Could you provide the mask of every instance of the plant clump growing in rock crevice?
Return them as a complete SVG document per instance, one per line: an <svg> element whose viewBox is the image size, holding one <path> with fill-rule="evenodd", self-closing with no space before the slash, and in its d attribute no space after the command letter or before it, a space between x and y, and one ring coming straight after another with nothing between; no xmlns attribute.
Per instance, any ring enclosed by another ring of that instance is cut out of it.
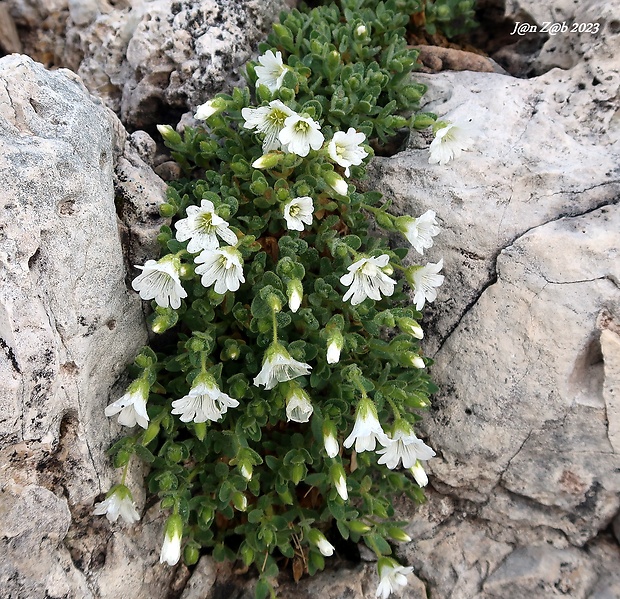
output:
<svg viewBox="0 0 620 599"><path fill-rule="evenodd" d="M134 455L151 465L146 485L168 515L160 560L173 565L182 557L193 565L204 547L218 560L239 560L258 569L257 598L274 595L273 582L281 568L291 566L295 578L321 570L334 549L326 534L363 542L378 555L379 595L386 597L405 582L408 569L394 561L390 541L407 541L401 522L393 522L392 496L403 492L421 502L426 478L422 464L435 453L414 434L415 426L434 389L426 370L431 361L420 354L422 308L435 299L443 262L411 264L410 250L422 256L440 230L434 213L394 216L378 192L359 193L349 179L364 178L366 161L374 154L368 140L386 141L402 127L426 128L434 123L435 115L415 112L424 87L409 80L417 57L402 38L409 15L399 12L400 3L390 0L370 10L362 0L350 0L342 5L283 15L247 72L250 87L219 95L197 109L196 116L205 126L185 129L182 136L168 125L158 128L187 177L172 184L160 212L172 221L160 231L161 258L147 261L132 284L144 300L152 300L151 328L159 337L139 354L132 369L135 377L126 394L106 408L106 414L138 431L119 440L111 450L115 466L126 471ZM134 521L137 516L124 475L95 512ZM441 122L436 142L445 150L433 160L443 162L460 152L456 130ZM385 231L402 233L406 247L390 248L385 236L369 235L370 218Z"/></svg>

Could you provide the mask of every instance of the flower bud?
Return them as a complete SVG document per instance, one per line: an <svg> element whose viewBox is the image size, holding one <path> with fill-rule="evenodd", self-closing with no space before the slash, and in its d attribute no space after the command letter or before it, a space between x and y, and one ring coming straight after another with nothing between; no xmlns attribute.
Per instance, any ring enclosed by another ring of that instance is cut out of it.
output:
<svg viewBox="0 0 620 599"><path fill-rule="evenodd" d="M356 521L351 521L347 523L348 527L351 532L362 535L365 534L371 530L369 526L358 520L354 520Z"/></svg>
<svg viewBox="0 0 620 599"><path fill-rule="evenodd" d="M327 350L327 362L330 364L334 364L338 362L340 358L340 353L344 343L344 340L341 332L336 329L331 332L328 339Z"/></svg>
<svg viewBox="0 0 620 599"><path fill-rule="evenodd" d="M246 511L248 505L246 496L240 492L235 492L232 497L232 502L235 508L239 511Z"/></svg>
<svg viewBox="0 0 620 599"><path fill-rule="evenodd" d="M282 303L279 297L275 293L270 293L267 298L267 302L273 312L277 313L282 310Z"/></svg>
<svg viewBox="0 0 620 599"><path fill-rule="evenodd" d="M362 24L363 25L359 25L355 30L355 33L356 37L361 38L365 38L367 35L368 31L366 26Z"/></svg>
<svg viewBox="0 0 620 599"><path fill-rule="evenodd" d="M265 154L257 159L252 163L252 167L258 169L269 169L277 166L280 162L284 154L278 153L269 153Z"/></svg>
<svg viewBox="0 0 620 599"><path fill-rule="evenodd" d="M169 125L157 125L157 128L160 134L165 141L172 145L178 145L182 143L182 139L180 135Z"/></svg>
<svg viewBox="0 0 620 599"><path fill-rule="evenodd" d="M190 566L196 564L200 556L200 547L196 542L191 542L186 545L183 552L184 560L185 564Z"/></svg>
<svg viewBox="0 0 620 599"><path fill-rule="evenodd" d="M164 541L161 551L160 560L160 564L165 562L172 567L179 561L181 553L181 543L183 531L183 523L181 517L177 514L173 514L168 519L166 523Z"/></svg>
<svg viewBox="0 0 620 599"><path fill-rule="evenodd" d="M335 462L330 469L330 478L333 485L335 486L338 493L343 500L348 500L348 493L345 474L344 470L341 464Z"/></svg>
<svg viewBox="0 0 620 599"><path fill-rule="evenodd" d="M335 549L323 534L319 530L315 529L311 529L308 534L308 538L312 544L316 545L322 555L328 557L333 555Z"/></svg>
<svg viewBox="0 0 620 599"><path fill-rule="evenodd" d="M401 331L414 337L418 339L424 339L424 333L420 325L413 319L404 317L397 320L397 323Z"/></svg>
<svg viewBox="0 0 620 599"><path fill-rule="evenodd" d="M225 99L220 97L217 97L199 106L196 111L194 118L198 120L206 120L215 114L219 113L227 108L228 103Z"/></svg>
<svg viewBox="0 0 620 599"><path fill-rule="evenodd" d="M388 535L393 539L397 541L407 543L412 541L411 537L398 527L392 527L388 529Z"/></svg>
<svg viewBox="0 0 620 599"><path fill-rule="evenodd" d="M287 288L287 294L289 306L292 312L296 313L301 305L303 298L303 286L301 282L297 279L293 279L288 283Z"/></svg>
<svg viewBox="0 0 620 599"><path fill-rule="evenodd" d="M330 458L334 458L339 452L339 446L336 434L336 428L333 422L326 419L323 424L322 433L323 433L324 447L327 454Z"/></svg>
<svg viewBox="0 0 620 599"><path fill-rule="evenodd" d="M418 460L414 466L409 469L414 478L417 484L421 487L425 487L428 483L428 478L419 460Z"/></svg>
<svg viewBox="0 0 620 599"><path fill-rule="evenodd" d="M339 195L346 196L348 192L348 186L345 180L341 176L336 173L332 171L328 171L323 174L324 181Z"/></svg>
<svg viewBox="0 0 620 599"><path fill-rule="evenodd" d="M405 361L415 368L424 369L426 365L421 357L413 352L405 352L404 357Z"/></svg>
<svg viewBox="0 0 620 599"><path fill-rule="evenodd" d="M152 331L157 334L160 334L173 327L178 321L178 314L173 308L158 308L157 312L154 315L151 327Z"/></svg>

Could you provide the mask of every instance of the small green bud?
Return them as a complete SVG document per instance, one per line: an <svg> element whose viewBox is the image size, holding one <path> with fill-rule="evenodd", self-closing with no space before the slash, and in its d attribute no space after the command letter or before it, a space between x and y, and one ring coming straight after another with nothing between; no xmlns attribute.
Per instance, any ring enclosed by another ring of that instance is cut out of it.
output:
<svg viewBox="0 0 620 599"><path fill-rule="evenodd" d="M441 5L436 8L436 13L438 21L439 20L449 20L451 16L451 11L449 6L443 5Z"/></svg>
<svg viewBox="0 0 620 599"><path fill-rule="evenodd" d="M177 463L183 459L183 450L179 445L171 443L168 447L166 452L168 460L174 463Z"/></svg>
<svg viewBox="0 0 620 599"><path fill-rule="evenodd" d="M376 212L375 215L375 219L378 225L386 229L390 230L394 230L394 217L389 214L385 212Z"/></svg>
<svg viewBox="0 0 620 599"><path fill-rule="evenodd" d="M237 510L242 512L246 511L248 503L245 495L238 491L233 494L232 498L232 502L234 506Z"/></svg>
<svg viewBox="0 0 620 599"><path fill-rule="evenodd" d="M194 423L194 432L196 436L200 441L204 441L206 434L207 429L206 422L200 422L198 423Z"/></svg>
<svg viewBox="0 0 620 599"><path fill-rule="evenodd" d="M354 533L362 535L367 533L372 529L367 525L359 520L355 520L347 523L348 528Z"/></svg>
<svg viewBox="0 0 620 599"><path fill-rule="evenodd" d="M146 446L154 439L156 438L160 430L160 425L158 421L152 421L146 430L143 434L142 439L142 445Z"/></svg>
<svg viewBox="0 0 620 599"><path fill-rule="evenodd" d="M189 566L193 565L197 563L200 556L200 546L194 542L190 542L185 546L183 555L185 564Z"/></svg>
<svg viewBox="0 0 620 599"><path fill-rule="evenodd" d="M279 297L274 293L270 293L267 298L267 302L273 312L277 313L282 310L282 303Z"/></svg>
<svg viewBox="0 0 620 599"><path fill-rule="evenodd" d="M173 327L178 321L178 314L173 308L158 308L157 311L154 315L151 326L152 331L157 334L160 334Z"/></svg>
<svg viewBox="0 0 620 599"><path fill-rule="evenodd" d="M159 212L161 216L167 218L171 217L175 215L177 211L176 207L168 203L164 203L159 206Z"/></svg>
<svg viewBox="0 0 620 599"><path fill-rule="evenodd" d="M328 69L333 71L340 63L340 54L334 50L328 54L326 61L326 65Z"/></svg>
<svg viewBox="0 0 620 599"><path fill-rule="evenodd" d="M255 553L252 549L247 543L243 543L240 549L241 558L243 562L246 566L250 566L254 560Z"/></svg>
<svg viewBox="0 0 620 599"><path fill-rule="evenodd" d="M291 471L291 478L292 482L296 485L302 480L305 474L305 466L302 464L295 464Z"/></svg>
<svg viewBox="0 0 620 599"><path fill-rule="evenodd" d="M407 543L412 541L411 537L398 527L392 527L388 529L388 535L393 539L397 541Z"/></svg>

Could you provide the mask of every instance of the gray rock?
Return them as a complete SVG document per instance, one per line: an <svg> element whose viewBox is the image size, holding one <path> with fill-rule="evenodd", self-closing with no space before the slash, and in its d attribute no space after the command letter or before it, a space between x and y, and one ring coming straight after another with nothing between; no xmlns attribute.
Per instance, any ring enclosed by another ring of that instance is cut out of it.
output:
<svg viewBox="0 0 620 599"><path fill-rule="evenodd" d="M126 133L113 113L90 95L76 76L66 70L50 73L27 57L15 55L0 59L0 165L3 175L3 194L0 203L0 510L0 583L3 595L17 599L36 599L44 597L152 597L169 584L174 571L157 564L162 521L148 515L140 529L129 531L119 524L112 526L103 518L91 516L93 502L118 479L105 453L120 428L104 416L103 409L117 394L109 391L146 339L141 301L127 286L114 199L119 193L135 206L150 210L162 195L163 184L126 143ZM142 475L134 470L131 484L139 504L143 505ZM140 235L140 224L126 220L124 226Z"/></svg>
<svg viewBox="0 0 620 599"><path fill-rule="evenodd" d="M15 20L32 28L24 40L25 51L46 64L71 68L78 73L89 90L104 100L107 105L120 115L124 124L136 128L151 127L156 124L176 121L181 113L194 109L218 92L242 82L241 70L272 23L288 5L285 0L147 0L115 2L113 6L106 0L56 0L58 7L53 11L46 0L8 0ZM49 13L54 15L54 23L46 23ZM40 27L45 20L47 27Z"/></svg>

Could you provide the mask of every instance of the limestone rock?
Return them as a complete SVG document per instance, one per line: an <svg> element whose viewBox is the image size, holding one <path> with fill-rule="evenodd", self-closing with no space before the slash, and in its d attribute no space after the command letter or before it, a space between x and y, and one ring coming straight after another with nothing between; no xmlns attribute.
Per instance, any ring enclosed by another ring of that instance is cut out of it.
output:
<svg viewBox="0 0 620 599"><path fill-rule="evenodd" d="M105 0L56 0L59 5L55 12L49 9L47 0L8 0L17 22L29 25L33 29L24 38L25 52L52 65L68 67L78 73L88 88L120 115L124 124L136 128L152 127L157 124L176 122L183 112L194 109L215 94L241 81L241 70L272 23L288 5L285 0L151 0L109 2ZM57 20L53 41L49 35L50 26L41 28L39 23L51 13Z"/></svg>
<svg viewBox="0 0 620 599"><path fill-rule="evenodd" d="M167 585L173 572L157 564L162 522L152 522L134 532L91 516L93 502L117 480L105 452L120 428L104 416L103 409L121 390L109 392L146 338L141 301L128 287L114 201L119 192L136 206L154 204L161 196L163 184L126 144L126 133L112 112L89 94L76 76L66 70L50 73L27 57L15 55L0 59L0 165L3 175L3 193L0 202L0 515L0 562L0 584L4 596L20 599L46 597L149 597ZM118 573L131 563L131 580L121 580ZM80 551L79 536L87 537L89 550ZM143 494L133 481L136 497L142 505ZM126 221L129 230L140 225ZM82 517L80 531L74 523Z"/></svg>
<svg viewBox="0 0 620 599"><path fill-rule="evenodd" d="M440 454L429 463L431 491L428 505L403 511L413 542L404 555L431 590L431 596L494 599L565 596L584 597L612 596L618 587L613 562L617 549L604 533L620 511L620 458L618 454L618 369L620 330L620 130L614 116L620 77L617 61L619 37L614 31L613 8L601 3L511 3L506 8L529 5L537 19L600 23L600 35L556 36L553 42L571 50L564 71L548 62L543 51L537 59L540 76L525 81L488 73L444 73L415 76L429 86L425 108L451 121L472 119L480 132L472 150L445 166L428 165L428 138L414 134L406 150L389 158L375 158L363 188L383 190L400 214L418 215L433 208L444 226L432 249L412 259L422 264L444 258L446 281L429 313L426 349L435 361L431 372L440 390L423 422L424 439ZM526 9L516 7L511 14L522 17ZM551 55L551 37L544 50ZM598 546L596 560L589 555Z"/></svg>

